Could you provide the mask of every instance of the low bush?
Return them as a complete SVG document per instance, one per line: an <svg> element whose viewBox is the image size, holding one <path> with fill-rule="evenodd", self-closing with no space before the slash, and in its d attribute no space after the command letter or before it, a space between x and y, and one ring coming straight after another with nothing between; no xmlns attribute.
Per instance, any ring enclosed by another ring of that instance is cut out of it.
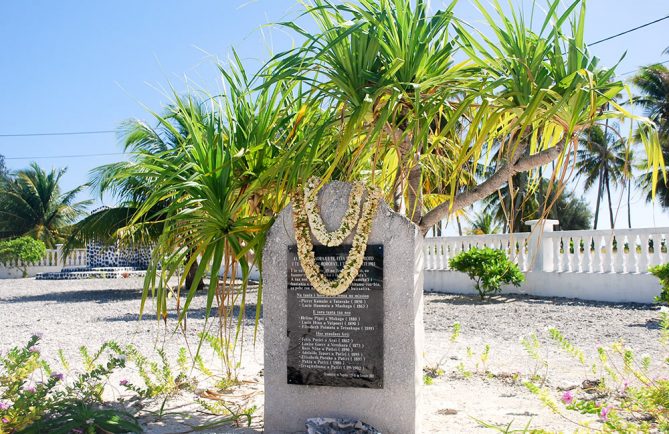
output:
<svg viewBox="0 0 669 434"><path fill-rule="evenodd" d="M33 335L23 347L15 347L0 355L0 434L41 433L83 434L104 433L138 433L143 431L137 420L149 414L153 418L175 413L166 406L168 400L183 392L196 392L197 379L190 374L194 368L210 379L216 376L199 356L194 359L195 366L190 366L186 349L181 347L174 368L167 354L161 349L157 349L158 359L154 360L146 357L133 345L123 347L112 341L105 342L95 352L82 345L79 350L81 368L72 369L62 350L58 352L61 368L57 373L42 356L39 346L41 336ZM236 426L250 425L256 408L241 400L237 403L227 395L216 391L217 387L226 389L234 384L215 381L215 388L208 388L202 393L198 392L194 402L201 406L200 410L212 417L205 425L193 429L211 429L232 424ZM124 378L119 383L123 390L133 393L111 402L102 400L104 393L110 385L109 380L112 374L134 369L141 383L136 385ZM160 404L158 411L150 411L144 406Z"/></svg>
<svg viewBox="0 0 669 434"><path fill-rule="evenodd" d="M460 253L448 261L451 269L465 273L475 282L475 287L479 294L482 300L486 297L500 292L502 284L512 284L518 287L524 280L524 276L516 264L510 261L503 250L487 248L473 248L468 251Z"/></svg>
<svg viewBox="0 0 669 434"><path fill-rule="evenodd" d="M24 279L28 275L27 270L28 265L39 261L45 256L46 252L45 244L41 240L36 240L30 237L22 237L11 240L0 241L0 263L15 267L22 271Z"/></svg>
<svg viewBox="0 0 669 434"><path fill-rule="evenodd" d="M107 343L92 356L88 356L88 351L83 347L81 351L85 358L85 369L67 381L63 373L54 372L51 367L41 356L38 335L33 335L25 346L12 348L0 358L0 434L15 433L85 433L106 432L113 433L142 432L141 428L130 414L120 409L105 408L102 401L102 391L110 376L117 368L125 367L125 357L115 343ZM60 357L64 364L67 370L67 361Z"/></svg>
<svg viewBox="0 0 669 434"><path fill-rule="evenodd" d="M560 348L574 359L587 375L580 386L573 386L562 390L557 397L547 386L547 378L540 379L540 385L531 380L525 383L526 387L541 400L544 405L573 424L574 428L583 428L603 432L629 433L654 432L669 432L669 381L664 373L650 374L649 368L652 362L650 356L637 357L634 352L620 341L614 343L608 347L597 347L598 358L594 360L586 360L583 351L575 346L555 328L548 328L549 336ZM571 410L584 415L594 415L601 425L601 430L586 422L573 420L563 409ZM662 314L660 324L664 344L669 333L669 315ZM536 432L530 429L521 432Z"/></svg>
<svg viewBox="0 0 669 434"><path fill-rule="evenodd" d="M669 263L668 263L649 268L649 272L659 279L662 287L661 295L655 297L655 301L659 303L669 303Z"/></svg>

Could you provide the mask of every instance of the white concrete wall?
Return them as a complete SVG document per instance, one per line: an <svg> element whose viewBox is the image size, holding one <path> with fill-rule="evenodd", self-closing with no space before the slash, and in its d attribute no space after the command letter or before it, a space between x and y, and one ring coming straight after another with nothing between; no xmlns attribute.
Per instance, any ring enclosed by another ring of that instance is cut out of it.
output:
<svg viewBox="0 0 669 434"><path fill-rule="evenodd" d="M7 267L0 264L0 279L8 279L23 278L23 272L17 268ZM28 272L28 277L34 277L36 274L44 272L57 272L61 270L63 266L29 266L27 270Z"/></svg>
<svg viewBox="0 0 669 434"><path fill-rule="evenodd" d="M475 293L473 282L465 274L450 270L449 260L460 253L475 247L488 247L504 250L509 258L516 263L526 276L526 281L519 287L503 287L503 293L516 293L540 296L574 298L596 301L652 303L661 290L659 280L647 272L650 267L669 262L669 227L586 231L568 231L552 232L558 220L526 221L532 228L531 233L505 234L456 237L428 237L425 241L425 289L429 291L452 293Z"/></svg>
<svg viewBox="0 0 669 434"><path fill-rule="evenodd" d="M658 279L647 273L632 274L610 273L567 273L540 272L525 272L526 280L519 288L511 285L503 287L502 294L525 294L546 297L561 297L595 301L616 302L652 303L655 296L660 294L661 289ZM464 294L477 294L472 280L465 274L460 272L447 270L426 270L424 288L427 291Z"/></svg>
<svg viewBox="0 0 669 434"><path fill-rule="evenodd" d="M63 258L62 253L62 245L57 245L57 249L47 249L44 256L41 261L29 265L27 269L28 277L34 277L36 274L44 272L59 272L64 267L86 267L86 249L74 249L67 257ZM0 279L20 278L24 275L21 270L13 266L15 264L6 264L0 263Z"/></svg>

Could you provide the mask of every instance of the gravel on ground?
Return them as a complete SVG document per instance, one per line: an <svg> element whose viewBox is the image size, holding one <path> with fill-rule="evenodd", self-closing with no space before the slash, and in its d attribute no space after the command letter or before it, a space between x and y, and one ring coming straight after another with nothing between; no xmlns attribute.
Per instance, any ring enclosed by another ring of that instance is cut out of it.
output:
<svg viewBox="0 0 669 434"><path fill-rule="evenodd" d="M586 378L593 378L588 368L597 358L597 348L622 341L638 355L647 354L653 361L651 369L660 372L667 350L660 343L660 309L656 306L629 304L611 304L552 298L537 298L522 296L499 296L486 303L469 296L428 293L425 297L425 367L440 368L445 372L423 388L423 433L488 432L483 424L506 425L513 421L513 428L520 429L529 422L531 427L570 432L578 428L573 422L553 413L523 386L522 381L534 374L546 378L546 384L557 400L560 390L578 385ZM172 360L176 360L179 349L187 344L192 352L198 344L198 334L205 327L216 327L216 320L204 321L205 295L200 293L194 298L185 331L176 331L176 314L172 308L166 323L156 319L152 304L148 303L143 318L139 319L142 279L128 278L119 280L39 281L32 279L0 280L0 316L3 326L0 335L0 352L25 343L34 332L43 334L41 349L47 359L57 365L57 350L62 349L65 355L76 363L79 347L85 345L94 350L109 339L122 345L133 344L144 354L155 357L155 348L163 348ZM250 429L215 432L262 432L262 379L263 351L261 322L254 337L256 291L251 289L247 307L243 338L245 345L240 376L248 382L235 395L248 397L247 404L258 406ZM193 394L174 399L171 408L180 408L161 418L145 416L142 420L148 432L159 433L187 432L195 425L206 423L212 419L192 404ZM581 366L576 359L560 349L547 331L551 327L558 329L568 341L582 350L587 366ZM534 335L538 340L537 351L546 366L529 356L521 341ZM214 367L221 365L210 350L204 350L205 359ZM566 417L575 421L588 420L585 416L569 412ZM454 323L460 324L459 336L453 338ZM130 372L119 375L132 376Z"/></svg>

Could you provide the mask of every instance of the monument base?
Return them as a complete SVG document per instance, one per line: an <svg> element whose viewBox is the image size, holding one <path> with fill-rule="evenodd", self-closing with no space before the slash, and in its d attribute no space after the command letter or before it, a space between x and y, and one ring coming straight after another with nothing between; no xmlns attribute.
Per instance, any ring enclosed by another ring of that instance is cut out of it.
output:
<svg viewBox="0 0 669 434"><path fill-rule="evenodd" d="M264 373L265 389L264 421L266 434L306 432L305 421L313 417L349 418L363 421L384 433L412 434L420 432L420 393L422 385L423 327L422 237L417 226L381 203L373 222L368 245L383 245L383 363L382 388L316 386L299 384L287 384L289 341L288 332L289 316L295 312L288 312L288 265L289 247L295 244L291 206L281 212L269 233L263 256ZM325 186L318 197L323 220L329 231L339 225L347 207L351 184L334 182ZM343 243L351 244L351 237Z"/></svg>

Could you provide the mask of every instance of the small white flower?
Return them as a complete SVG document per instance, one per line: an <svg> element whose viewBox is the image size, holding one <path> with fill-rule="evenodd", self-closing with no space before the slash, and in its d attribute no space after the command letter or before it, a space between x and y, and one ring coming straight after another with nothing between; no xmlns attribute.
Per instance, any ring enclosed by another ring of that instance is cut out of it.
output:
<svg viewBox="0 0 669 434"><path fill-rule="evenodd" d="M94 422L94 419L88 419L85 421L87 425L91 425L94 424L95 420Z"/></svg>

